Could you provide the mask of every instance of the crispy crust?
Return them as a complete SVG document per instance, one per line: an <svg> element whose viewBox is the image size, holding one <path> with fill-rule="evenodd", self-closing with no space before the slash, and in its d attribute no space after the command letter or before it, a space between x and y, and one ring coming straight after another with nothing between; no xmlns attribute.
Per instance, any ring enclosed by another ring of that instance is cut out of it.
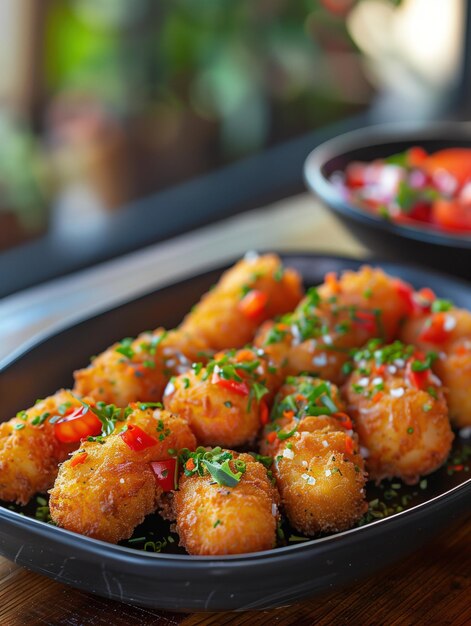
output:
<svg viewBox="0 0 471 626"><path fill-rule="evenodd" d="M232 348L240 348L252 341L258 326L266 320L293 310L302 297L302 285L300 275L295 271L286 267L281 276L276 275L282 266L279 257L273 253L239 261L223 275L215 288L204 296L200 302L184 320L180 328L190 334L201 337L207 343L208 347L217 350ZM240 312L238 305L247 287L263 292L268 298L263 311L255 318L248 318Z"/></svg>
<svg viewBox="0 0 471 626"><path fill-rule="evenodd" d="M210 476L181 477L179 490L175 494L173 503L180 543L190 554L201 555L213 555L236 554L272 549L275 545L277 523L279 518L277 505L278 499L276 490L268 478L266 468L247 454L232 453L234 457L246 462L246 470L236 487L231 488L215 484Z"/></svg>
<svg viewBox="0 0 471 626"><path fill-rule="evenodd" d="M139 426L150 436L157 437L158 420L162 420L163 428L160 432L170 431L163 441L157 441L156 445L141 451L134 451L124 442L118 431L105 438L105 443L85 442L77 452L61 466L58 477L50 494L50 510L52 519L57 525L77 533L114 543L131 536L136 526L141 523L146 515L155 511L159 504L162 491L156 480L149 462L171 458L169 451L187 447L194 450L197 442L184 420L164 411L141 410L137 409L129 417L127 423ZM87 456L84 462L74 466L76 456L85 452Z"/></svg>
<svg viewBox="0 0 471 626"><path fill-rule="evenodd" d="M39 402L25 412L23 418L16 417L0 425L0 499L7 501L13 501L25 505L35 493L46 491L53 483L58 471L58 466L76 446L72 444L61 444L54 435L54 427L47 418L42 425L33 425L32 421L37 417L49 413L50 417L57 414L59 405L69 402L74 406L81 406L69 391L61 390L54 395Z"/></svg>
<svg viewBox="0 0 471 626"><path fill-rule="evenodd" d="M350 414L354 418L361 445L368 449L367 467L371 478L379 481L388 477L398 477L410 484L416 483L421 476L431 473L443 464L449 453L453 439L448 417L448 410L443 391L440 387L436 387L436 399L426 391L411 387L404 374L404 368L398 368L396 373L392 374L387 371L382 375L384 382L384 392L380 398L367 397L356 392L354 387L363 376L358 372L353 373L344 388ZM401 397L395 397L393 393L402 393Z"/></svg>

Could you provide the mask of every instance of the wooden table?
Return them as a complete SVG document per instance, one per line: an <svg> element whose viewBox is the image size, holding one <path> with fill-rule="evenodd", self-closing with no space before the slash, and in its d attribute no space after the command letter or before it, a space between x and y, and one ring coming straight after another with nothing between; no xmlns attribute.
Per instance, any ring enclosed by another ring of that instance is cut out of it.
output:
<svg viewBox="0 0 471 626"><path fill-rule="evenodd" d="M194 626L204 624L219 626L226 624L254 626L279 624L314 625L406 625L469 626L471 622L471 515L449 528L407 559L343 591L338 591L288 607L262 612L199 614L173 614L135 607L107 600L75 590L18 567L0 557L0 625L5 626L32 626L38 624L72 626L90 625L97 626L131 626L169 625Z"/></svg>
<svg viewBox="0 0 471 626"><path fill-rule="evenodd" d="M0 626L32 626L37 624L73 626L169 625L230 624L262 625L285 624L308 625L312 624L393 625L438 624L471 625L471 516L467 515L410 557L349 588L276 610L259 612L185 615L160 612L113 602L78 591L21 568L0 557ZM335 252L360 256L366 252L333 218L306 195L222 223L130 257L55 284L19 294L0 305L0 318L5 335L0 331L2 347L10 349L48 325L64 319L77 308L77 301L87 302L80 294L93 284L95 294L112 301L137 292L148 284L156 285L156 266L167 276L170 269L175 279L176 251L190 248L193 272L216 264L249 248L298 249ZM70 312L65 307L67 299L61 301L61 310L45 308L55 290L71 293ZM31 316L33 310L39 311L37 317ZM18 324L25 312L24 323Z"/></svg>

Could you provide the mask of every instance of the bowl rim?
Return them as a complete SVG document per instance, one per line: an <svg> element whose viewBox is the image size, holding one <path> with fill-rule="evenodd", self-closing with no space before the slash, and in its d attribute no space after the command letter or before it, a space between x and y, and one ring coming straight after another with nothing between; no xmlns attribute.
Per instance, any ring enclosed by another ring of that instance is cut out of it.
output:
<svg viewBox="0 0 471 626"><path fill-rule="evenodd" d="M379 229L398 236L430 244L471 250L471 235L459 235L425 227L397 224L368 213L342 197L338 189L324 174L323 170L326 164L333 159L344 155L352 150L395 143L399 141L410 142L411 146L423 140L442 139L443 134L447 134L455 140L466 139L471 141L471 122L442 121L444 122L391 122L373 125L361 128L339 135L324 142L311 151L304 162L303 173L305 183L310 190L332 209L367 226Z"/></svg>

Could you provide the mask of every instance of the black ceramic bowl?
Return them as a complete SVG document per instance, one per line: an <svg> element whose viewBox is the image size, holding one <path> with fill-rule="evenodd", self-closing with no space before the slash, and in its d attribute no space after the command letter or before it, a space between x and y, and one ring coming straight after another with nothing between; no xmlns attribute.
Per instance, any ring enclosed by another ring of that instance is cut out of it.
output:
<svg viewBox="0 0 471 626"><path fill-rule="evenodd" d="M427 478L427 488L402 486L399 498L406 493L411 499L402 512L347 531L258 553L215 557L188 556L180 551L160 554L131 548L129 543L111 545L52 526L34 518L35 506L11 511L11 505L0 502L0 554L25 567L78 588L116 600L155 608L176 611L265 609L292 603L304 597L350 585L416 549L436 532L470 510L471 498L471 479L469 471L450 473L443 467ZM0 363L0 421L60 387L72 385L71 371L87 364L89 355L100 351L119 338L137 334L141 329L159 326L173 327L208 288L217 281L223 268L176 283L110 309L66 328L58 328L35 340ZM395 263L383 263L382 268L418 287L429 286L440 296L451 299L459 306L471 308L471 287L460 281ZM297 253L283 256L284 263L300 271L306 286L320 284L326 272L358 268L362 262L345 258ZM158 539L170 533L167 522L152 514L145 521L145 532L141 525L134 536L155 532ZM381 489L370 483L367 489L368 501L382 496ZM466 444L457 435L454 446Z"/></svg>
<svg viewBox="0 0 471 626"><path fill-rule="evenodd" d="M451 273L471 280L471 236L450 234L425 226L398 225L366 212L342 197L340 191L329 181L333 172L344 170L351 161L370 161L403 151L417 144L430 152L450 147L471 147L471 123L457 122L444 122L428 124L391 124L374 126L347 133L325 142L311 152L305 163L304 174L308 186L326 205L330 207L360 241L366 245L371 251L391 260L400 258Z"/></svg>

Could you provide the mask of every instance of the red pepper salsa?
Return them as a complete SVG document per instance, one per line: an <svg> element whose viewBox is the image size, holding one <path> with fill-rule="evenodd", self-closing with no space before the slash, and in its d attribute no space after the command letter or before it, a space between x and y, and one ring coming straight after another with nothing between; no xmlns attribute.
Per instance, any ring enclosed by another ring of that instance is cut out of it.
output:
<svg viewBox="0 0 471 626"><path fill-rule="evenodd" d="M396 223L414 225L420 224L444 231L458 233L471 233L471 148L449 148L430 154L418 146L386 158L367 163L351 162L343 173L336 172L332 177L332 182L340 188L347 199L359 207Z"/></svg>

